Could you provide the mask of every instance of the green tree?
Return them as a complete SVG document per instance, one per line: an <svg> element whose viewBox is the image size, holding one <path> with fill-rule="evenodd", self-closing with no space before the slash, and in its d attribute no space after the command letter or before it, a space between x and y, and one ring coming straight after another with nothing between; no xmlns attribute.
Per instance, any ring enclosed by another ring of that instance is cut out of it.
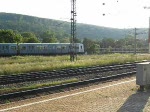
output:
<svg viewBox="0 0 150 112"><path fill-rule="evenodd" d="M87 38L84 38L83 42L85 51L86 52L89 54L94 54L99 53L99 49L100 47L98 43L97 42Z"/></svg>
<svg viewBox="0 0 150 112"><path fill-rule="evenodd" d="M125 48L126 44L126 40L124 39L118 39L120 40L116 40L115 43L115 48Z"/></svg>
<svg viewBox="0 0 150 112"><path fill-rule="evenodd" d="M57 43L58 41L56 37L51 37L49 41L51 43Z"/></svg>
<svg viewBox="0 0 150 112"><path fill-rule="evenodd" d="M101 48L108 48L110 46L113 48L115 45L115 40L111 38L103 38L100 44L101 46Z"/></svg>
<svg viewBox="0 0 150 112"><path fill-rule="evenodd" d="M8 30L0 30L0 43L18 43L22 42L22 35L21 37L20 33L16 32L18 31Z"/></svg>
<svg viewBox="0 0 150 112"><path fill-rule="evenodd" d="M70 38L65 37L65 38L60 39L60 41L58 42L63 43L70 43Z"/></svg>
<svg viewBox="0 0 150 112"><path fill-rule="evenodd" d="M38 38L36 37L34 33L30 32L24 32L21 34L23 37L23 42L26 43L39 43L40 42Z"/></svg>
<svg viewBox="0 0 150 112"><path fill-rule="evenodd" d="M40 42L37 38L33 37L31 37L27 39L26 42L27 43L39 43Z"/></svg>
<svg viewBox="0 0 150 112"><path fill-rule="evenodd" d="M99 45L95 43L93 43L89 48L90 53L93 54L99 54L100 52L100 45Z"/></svg>
<svg viewBox="0 0 150 112"><path fill-rule="evenodd" d="M81 40L79 38L75 38L75 43L81 43Z"/></svg>
<svg viewBox="0 0 150 112"><path fill-rule="evenodd" d="M47 31L43 33L42 36L43 40L41 41L44 43L55 43L59 41L57 39L54 32L50 31Z"/></svg>

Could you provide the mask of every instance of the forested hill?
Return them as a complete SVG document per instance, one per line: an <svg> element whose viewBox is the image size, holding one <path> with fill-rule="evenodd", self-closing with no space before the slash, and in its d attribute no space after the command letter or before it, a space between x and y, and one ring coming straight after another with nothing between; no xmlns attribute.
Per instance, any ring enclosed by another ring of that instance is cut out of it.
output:
<svg viewBox="0 0 150 112"><path fill-rule="evenodd" d="M70 35L70 23L68 22L61 21L49 19L41 18L30 16L17 14L5 13L0 13L0 29L9 29L16 30L20 32L31 32L35 33L37 37L41 35L44 31L54 31L57 35L59 37L65 37ZM81 23L77 24L77 37L81 39L85 38L96 39L101 40L99 39L105 38L109 38L118 39L126 37L125 36L125 32L127 32L123 29L119 29L103 27L91 25L85 24L79 24Z"/></svg>

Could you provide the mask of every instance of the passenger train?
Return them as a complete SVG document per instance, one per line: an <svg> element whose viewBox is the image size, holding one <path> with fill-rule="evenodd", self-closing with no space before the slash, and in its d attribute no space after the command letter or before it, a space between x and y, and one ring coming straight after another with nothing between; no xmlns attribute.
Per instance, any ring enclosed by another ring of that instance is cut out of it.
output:
<svg viewBox="0 0 150 112"><path fill-rule="evenodd" d="M84 48L83 44L79 43L75 43L74 45L75 47L74 51L71 51L71 44L69 43L19 43L21 44L13 43L0 43L0 56L4 56L21 55L53 55L70 54L72 52L76 52L74 53L80 54L84 53Z"/></svg>

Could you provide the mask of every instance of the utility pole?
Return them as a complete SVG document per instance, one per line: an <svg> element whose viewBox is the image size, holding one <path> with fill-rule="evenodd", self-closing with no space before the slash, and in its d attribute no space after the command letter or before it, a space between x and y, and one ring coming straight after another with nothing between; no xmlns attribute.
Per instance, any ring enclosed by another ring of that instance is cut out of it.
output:
<svg viewBox="0 0 150 112"><path fill-rule="evenodd" d="M150 16L149 19L149 28L147 29L149 29L148 42L149 45L147 46L149 47L148 50L149 50L148 53L150 53ZM144 9L150 9L150 7L146 7L145 5Z"/></svg>
<svg viewBox="0 0 150 112"><path fill-rule="evenodd" d="M149 49L149 54L150 52L150 16L149 19L149 33L148 37Z"/></svg>
<svg viewBox="0 0 150 112"><path fill-rule="evenodd" d="M71 38L70 42L71 40L70 45L70 61L74 61L75 60L75 56L77 60L76 46L75 42L76 44L75 39L76 41L76 15L77 17L76 12L76 0L71 0Z"/></svg>
<svg viewBox="0 0 150 112"><path fill-rule="evenodd" d="M136 54L136 46L137 48L136 39L136 35L137 35L136 31L137 29L135 27L135 33L134 46L134 54Z"/></svg>

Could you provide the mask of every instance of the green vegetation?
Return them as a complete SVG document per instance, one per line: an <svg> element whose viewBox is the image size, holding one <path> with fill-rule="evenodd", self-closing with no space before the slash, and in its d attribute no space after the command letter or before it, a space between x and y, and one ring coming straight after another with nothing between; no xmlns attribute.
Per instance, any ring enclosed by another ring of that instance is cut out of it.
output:
<svg viewBox="0 0 150 112"><path fill-rule="evenodd" d="M40 41L39 40L34 33L28 32L25 32L21 33L21 34L23 38L22 44L23 43L39 43Z"/></svg>
<svg viewBox="0 0 150 112"><path fill-rule="evenodd" d="M69 59L70 58L69 55L63 56L21 56L5 57L1 57L0 60L0 75L8 75L13 74L30 72L41 71L46 71L57 70L65 68L71 68L84 67L96 65L101 65L101 66L105 65L118 64L127 62L131 62L143 60L148 60L150 59L150 55L142 55L124 54L110 54L106 55L81 55L77 57L78 59L78 60L74 62L70 62Z"/></svg>
<svg viewBox="0 0 150 112"><path fill-rule="evenodd" d="M0 30L0 43L18 43L22 42L22 38L23 38L17 31L9 30Z"/></svg>
<svg viewBox="0 0 150 112"><path fill-rule="evenodd" d="M85 52L87 52L89 54L101 54L100 49L101 48L105 48L107 52L106 53L110 51L114 48L115 50L115 48L119 49L117 48L121 49L125 49L129 50L135 48L135 40L134 36L128 36L122 39L116 40L112 38L104 38L101 40L94 41L94 40L86 38L83 39L84 49L85 47ZM148 43L147 41L149 40L145 39L146 40L141 39L137 39L136 42L136 48L138 49L142 48L143 49L148 49Z"/></svg>
<svg viewBox="0 0 150 112"><path fill-rule="evenodd" d="M70 24L71 23L62 21L47 19L29 16L17 14L4 13L0 13L0 43L60 43L69 43L70 41ZM113 48L121 48L130 49L134 48L135 39L134 38L134 30L132 29L121 29L109 28L91 25L85 24L77 24L77 39L74 41L77 43L83 43L85 48L85 52L87 52L87 54L99 54L100 52L99 48L106 48L106 51L110 51L112 47ZM141 34L137 36L137 41L136 39L137 44L137 48L142 48L147 49L148 44L147 39L148 35L148 29L144 28L138 28L137 34Z"/></svg>
<svg viewBox="0 0 150 112"><path fill-rule="evenodd" d="M29 84L27 84L25 85L20 87L10 86L11 87L0 88L0 94L9 93L20 91L31 90L31 89L35 89L39 88L52 86L65 84L69 83L76 82L79 80L75 78L71 78L73 79L69 79L61 81L48 82L44 83Z"/></svg>
<svg viewBox="0 0 150 112"><path fill-rule="evenodd" d="M47 31L42 34L43 40L38 39L34 33L30 32L24 32L20 34L19 32L11 30L0 30L0 43L41 43L39 42L48 43L66 42L69 42L69 38L64 38L59 40L56 37L55 33L50 31ZM92 40L87 38L84 38L83 41L85 52L87 52L89 54L97 54L101 53L100 50L100 48L105 48L107 52L108 51L111 51L112 48L121 48L130 49L134 48L135 45L134 38L135 37L131 36L123 39L115 40L111 38L107 38L97 41ZM148 44L147 41L148 40L136 40L137 46L137 48L142 48L147 49ZM79 43L82 42L78 39L76 39L75 42Z"/></svg>

